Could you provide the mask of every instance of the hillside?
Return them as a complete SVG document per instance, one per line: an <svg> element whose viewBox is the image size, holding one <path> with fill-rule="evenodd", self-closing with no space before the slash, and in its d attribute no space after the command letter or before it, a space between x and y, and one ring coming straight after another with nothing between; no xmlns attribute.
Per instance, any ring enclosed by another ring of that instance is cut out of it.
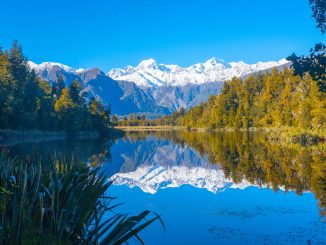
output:
<svg viewBox="0 0 326 245"><path fill-rule="evenodd" d="M171 65L157 64L154 59L145 60L135 67L129 66L123 69L113 69L106 74L97 68L87 69L74 69L68 66L58 63L45 62L38 65L32 62L28 62L29 67L42 79L55 84L61 76L67 86L76 79L83 84L84 90L89 92L93 96L100 98L103 103L111 105L112 113L122 115L133 113L141 113L151 117L173 113L182 107L188 109L201 103L207 100L210 95L215 95L220 93L224 81L231 79L233 77L245 77L251 74L267 71L274 67L282 69L291 63L284 59L277 62L260 62L250 65L243 62L237 62L225 63L224 61L213 58L203 63L199 63L188 67L181 67L177 65Z"/></svg>

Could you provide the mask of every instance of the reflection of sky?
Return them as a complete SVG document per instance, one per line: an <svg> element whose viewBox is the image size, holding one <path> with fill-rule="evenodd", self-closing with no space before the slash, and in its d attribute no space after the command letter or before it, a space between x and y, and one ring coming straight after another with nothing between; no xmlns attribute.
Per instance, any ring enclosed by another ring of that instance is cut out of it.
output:
<svg viewBox="0 0 326 245"><path fill-rule="evenodd" d="M215 194L206 190L187 185L182 185L177 188L160 189L154 194L145 193L138 187L130 188L124 185L116 185L111 187L109 194L118 197L118 202L127 203L121 207L121 212L128 212L132 214L138 213L145 209L155 211L163 217L167 230L165 235L158 222L150 227L142 236L147 244L277 244L307 244L308 238L314 245L317 241L322 244L326 243L326 224L320 216L317 202L312 193L305 193L299 196L293 192L275 192L269 189L260 189L256 187L249 187L245 189L227 189L222 192ZM107 169L111 175L119 172L126 173L135 171L142 165L160 164L168 168L179 166L196 167L202 167L213 170L219 167L208 163L207 157L202 157L192 149L187 147L183 148L167 140L160 140L150 137L144 141L131 143L130 141L121 139L111 148L112 160L105 166L111 166ZM174 164L168 160L172 157L176 158Z"/></svg>
<svg viewBox="0 0 326 245"><path fill-rule="evenodd" d="M194 188L190 186L182 186L178 188L164 189L154 195L145 193L138 188L129 188L125 186L112 186L109 193L118 197L118 202L126 203L120 208L124 212L137 213L145 209L154 211L161 214L167 228L166 235L158 223L145 230L142 236L147 244L265 244L307 244L308 238L314 245L319 241L321 245L326 243L326 223L320 218L317 203L312 193L305 193L301 197L292 192L286 193L280 191L276 193L271 190L252 187L243 190L235 189L229 189L224 192L214 194L202 189Z"/></svg>
<svg viewBox="0 0 326 245"><path fill-rule="evenodd" d="M299 196L292 192L285 193L280 191L276 193L268 189L259 189L255 187L250 187L243 189L230 189L230 184L221 192L215 194L203 188L197 188L187 185L182 185L177 188L159 188L155 194L144 193L139 187L130 188L124 185L110 187L109 194L119 197L115 203L127 203L119 208L122 213L136 214L146 209L154 211L162 215L167 228L166 235L157 222L142 234L148 244L300 244L307 244L308 239L314 244L326 244L326 224L320 217L317 202L312 193L305 193ZM145 141L137 141L133 143L125 139L119 139L111 148L112 160L104 159L103 171L111 175L118 172L127 173L135 171L140 167L157 164L164 168L173 168L177 171L179 167L207 169L211 173L219 169L219 166L210 164L205 156L201 156L194 150L186 146L182 147L166 139L158 139L154 137L147 137ZM17 144L11 147L12 154L19 156L26 156L36 150L44 157L56 153L61 156L71 156L72 151L78 159L87 159L92 155L102 153L111 147L95 140L85 140L83 141L54 141ZM218 179L213 173L210 178L214 181Z"/></svg>

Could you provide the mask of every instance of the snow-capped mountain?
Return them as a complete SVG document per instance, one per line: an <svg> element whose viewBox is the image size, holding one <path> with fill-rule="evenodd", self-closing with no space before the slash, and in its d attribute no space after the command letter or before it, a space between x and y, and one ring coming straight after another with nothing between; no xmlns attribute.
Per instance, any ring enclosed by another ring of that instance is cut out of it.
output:
<svg viewBox="0 0 326 245"><path fill-rule="evenodd" d="M27 63L30 68L35 70L36 73L47 71L49 71L55 68L58 68L66 72L77 74L86 70L82 68L76 70L73 68L63 64L55 62L44 62L40 64L37 64L31 61L27 61L29 62Z"/></svg>
<svg viewBox="0 0 326 245"><path fill-rule="evenodd" d="M151 165L149 166L142 166L138 168L133 172L123 173L119 173L113 176L114 181L114 185L126 185L132 188L136 186L142 189L142 191L153 194L162 189L169 188L176 188L185 185L190 185L197 188L205 189L211 192L215 193L223 191L228 188L244 189L245 188L254 185L245 180L240 183L235 184L231 179L225 177L223 170L216 168L193 167L185 166L179 166L167 167L156 165Z"/></svg>
<svg viewBox="0 0 326 245"><path fill-rule="evenodd" d="M185 185L190 185L196 188L205 189L214 193L220 192L228 188L234 188L243 189L249 186L254 186L245 179L235 185L231 178L227 178L219 165L210 163L207 156L200 155L197 151L187 145L178 144L168 139L163 139L149 136L145 140L136 142L132 139L128 138L119 141L113 146L115 153L110 163L103 166L110 166L106 172L110 174L112 179L114 179L114 185L126 185L132 188L136 186L140 188L145 192L154 194L162 189L169 188L176 188Z"/></svg>
<svg viewBox="0 0 326 245"><path fill-rule="evenodd" d="M225 63L224 61L213 58L203 63L199 63L188 67L181 67L177 65L171 65L157 64L154 59L144 60L137 67L128 66L123 69L113 69L106 74L97 68L87 69L76 69L60 63L52 62L46 62L39 64L28 62L28 66L42 79L52 83L57 82L60 76L68 86L75 79L81 82L89 93L93 96L99 97L105 103L111 104L112 113L123 115L133 113L143 113L150 117L157 117L157 116L171 113L183 107L187 109L206 101L210 95L215 95L220 92L224 81L231 79L233 77L244 77L254 73L268 71L274 67L281 69L290 65L288 61L284 59L276 62L260 62L250 65L243 62L237 62Z"/></svg>
<svg viewBox="0 0 326 245"><path fill-rule="evenodd" d="M275 67L280 67L291 64L286 59L282 59L276 62L275 61L265 62L259 62L255 64L247 64L241 61L237 62L225 63L223 60L212 58L205 62L192 65L188 67L181 67L177 65L171 65L159 64L153 59L145 60L139 63L136 67L128 66L124 69L118 68L113 69L108 72L107 75L116 80L123 80L133 82L138 86L143 87L177 86L185 86L190 84L199 85L207 83L224 81L229 80L234 77L242 77L262 71L268 70Z"/></svg>
<svg viewBox="0 0 326 245"><path fill-rule="evenodd" d="M153 97L150 93L150 91L147 92L141 89L134 83L126 81L120 81L114 80L97 68L85 69L77 69L55 62L45 62L40 64L36 64L33 62L27 62L30 69L34 70L38 77L50 83L56 83L59 79L60 76L68 87L75 78L82 83L84 87L84 90L89 92L90 96L98 97L105 103L111 106L112 113L122 115L133 113L146 113L155 115L161 115L169 113L171 110L165 107L162 107L156 103Z"/></svg>

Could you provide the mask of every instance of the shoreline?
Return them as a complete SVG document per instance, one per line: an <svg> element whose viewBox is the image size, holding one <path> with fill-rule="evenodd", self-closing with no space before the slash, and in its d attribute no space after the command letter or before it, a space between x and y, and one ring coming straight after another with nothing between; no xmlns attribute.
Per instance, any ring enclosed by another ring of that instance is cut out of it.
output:
<svg viewBox="0 0 326 245"><path fill-rule="evenodd" d="M321 143L326 142L326 129L305 130L303 129L289 127L257 128L255 127L246 129L228 128L211 129L207 128L193 128L178 126L118 126L113 128L127 132L140 131L165 131L184 130L198 132L261 132L265 133L270 140L281 143L300 143L306 145Z"/></svg>
<svg viewBox="0 0 326 245"><path fill-rule="evenodd" d="M117 126L109 129L108 135L117 133L130 132L134 132L165 131L174 131L181 130L197 132L264 132L269 140L279 143L299 143L304 145L308 145L326 142L326 129L312 130L306 130L288 127L272 128L251 128L247 129L225 128L216 129L202 128L193 128L178 126ZM64 140L71 138L78 139L87 139L98 138L102 136L98 132L84 131L76 132L73 136L64 131L52 131L30 130L22 130L0 129L0 145L7 145L35 141Z"/></svg>
<svg viewBox="0 0 326 245"><path fill-rule="evenodd" d="M160 131L167 130L165 131L172 130L185 130L186 128L178 126L117 126L113 128L119 130L121 130L126 132L135 131Z"/></svg>
<svg viewBox="0 0 326 245"><path fill-rule="evenodd" d="M20 130L4 129L0 129L0 145L17 144L15 143L34 141L56 140L64 140L68 138L68 134L63 131L52 131L30 130Z"/></svg>
<svg viewBox="0 0 326 245"><path fill-rule="evenodd" d="M100 133L93 131L81 131L77 132L73 135L70 134L64 131L53 131L31 130L20 130L4 129L0 129L0 145L11 145L19 143L30 142L48 141L55 140L79 139L93 139L101 137ZM112 128L108 131L108 135L116 133L124 133L120 130Z"/></svg>

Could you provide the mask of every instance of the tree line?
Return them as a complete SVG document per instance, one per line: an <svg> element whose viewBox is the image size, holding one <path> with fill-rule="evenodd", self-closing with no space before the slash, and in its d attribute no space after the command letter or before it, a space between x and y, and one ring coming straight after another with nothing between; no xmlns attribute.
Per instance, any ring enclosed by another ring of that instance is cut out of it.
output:
<svg viewBox="0 0 326 245"><path fill-rule="evenodd" d="M79 131L90 131L105 132L111 124L110 119L110 108L103 105L96 97L88 98L88 93L84 91L81 83L75 79L68 87L60 76L58 81L51 84L38 78L33 70L28 67L27 60L22 51L22 47L15 41L10 50L0 50L0 129L29 130L35 129L42 130L63 130L69 133L73 133Z"/></svg>
<svg viewBox="0 0 326 245"><path fill-rule="evenodd" d="M274 68L271 73L261 74L249 77L243 80L234 77L230 82L225 82L222 91L220 95L210 97L208 101L191 109L182 117L178 119L178 123L187 127L199 127L216 129L219 128L227 128L248 129L254 127L279 127L284 126L307 129L325 129L326 123L326 101L325 93L319 90L317 84L308 73L302 77L294 75L292 69L285 69L281 72Z"/></svg>
<svg viewBox="0 0 326 245"><path fill-rule="evenodd" d="M325 80L325 68L321 68L322 64L316 61L312 64L319 64L317 68L307 61L314 58L315 54L309 57L299 57L292 55L293 61L293 68L286 68L280 71L275 68L270 72L253 75L246 78L247 79L234 78L230 81L224 83L221 93L218 95L209 97L208 101L192 108L185 112L183 108L172 115L157 119L148 123L151 125L174 125L190 128L223 129L280 128L288 127L302 131L312 131L323 138L326 134L326 103Z"/></svg>
<svg viewBox="0 0 326 245"><path fill-rule="evenodd" d="M297 129L301 131L313 131L320 136L325 136L326 112L326 46L320 43L310 50L309 55L303 56L298 56L294 53L287 58L292 63L290 68L286 68L281 71L276 68L269 72L252 75L245 79L235 78L224 83L221 94L209 97L208 101L192 108L187 111L183 108L169 115L152 120L148 120L143 117L135 115L125 116L122 120L118 120L114 125L125 126L181 126L189 128L198 128L221 129L230 128L234 129L267 128L289 127Z"/></svg>
<svg viewBox="0 0 326 245"><path fill-rule="evenodd" d="M182 106L178 111L173 112L171 115L159 116L155 119L147 119L145 115L145 114L138 115L135 113L131 114L128 116L124 116L119 120L118 116L116 115L115 114L112 118L112 123L116 126L128 127L139 126L145 126L143 127L152 126L176 126L177 119L184 115L185 114L185 110Z"/></svg>

